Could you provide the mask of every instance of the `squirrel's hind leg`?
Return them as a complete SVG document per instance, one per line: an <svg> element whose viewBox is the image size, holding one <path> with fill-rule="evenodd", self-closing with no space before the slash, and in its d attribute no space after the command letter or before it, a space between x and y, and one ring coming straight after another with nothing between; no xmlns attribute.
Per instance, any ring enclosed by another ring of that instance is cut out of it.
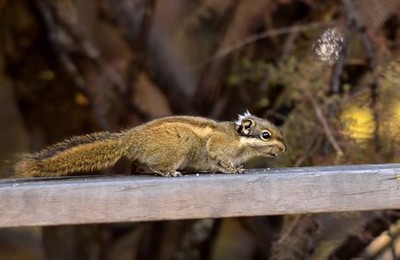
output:
<svg viewBox="0 0 400 260"><path fill-rule="evenodd" d="M156 173L162 176L167 177L178 177L183 175L178 171L174 170L168 171L170 170L165 171L167 170L159 170L158 166L154 166L149 168L151 169L151 170Z"/></svg>
<svg viewBox="0 0 400 260"><path fill-rule="evenodd" d="M183 150L163 149L156 149L152 150L148 149L143 150L149 150L149 152L140 154L140 157L136 159L142 164L146 165L150 170L162 176L175 177L183 175L177 170L185 168L187 157L187 152Z"/></svg>
<svg viewBox="0 0 400 260"><path fill-rule="evenodd" d="M149 165L150 170L151 170L160 175L168 177L175 177L182 176L182 174L178 171L177 170L182 166L184 159L181 159L171 164L171 162L166 161L164 162L160 161L151 165Z"/></svg>

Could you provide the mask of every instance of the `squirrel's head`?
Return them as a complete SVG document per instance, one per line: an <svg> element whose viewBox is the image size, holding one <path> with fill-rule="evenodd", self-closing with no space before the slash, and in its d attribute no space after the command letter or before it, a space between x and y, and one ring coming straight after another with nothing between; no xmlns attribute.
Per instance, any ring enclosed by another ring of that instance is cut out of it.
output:
<svg viewBox="0 0 400 260"><path fill-rule="evenodd" d="M244 145L253 148L256 154L261 156L274 157L286 150L286 146L283 137L282 132L273 124L267 120L251 115L249 111L246 111L243 115L239 115L239 119L235 122L237 134L240 136L240 142Z"/></svg>

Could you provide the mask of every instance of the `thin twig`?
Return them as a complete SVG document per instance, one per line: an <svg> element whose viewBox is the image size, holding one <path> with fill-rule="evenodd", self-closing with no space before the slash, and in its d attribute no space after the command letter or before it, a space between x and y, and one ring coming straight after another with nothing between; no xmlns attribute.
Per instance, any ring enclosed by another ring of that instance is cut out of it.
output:
<svg viewBox="0 0 400 260"><path fill-rule="evenodd" d="M286 27L274 30L266 31L262 33L252 35L239 42L228 47L220 51L214 55L210 58L196 66L196 68L202 67L216 60L222 59L231 53L248 45L263 39L275 36L284 35L282 34L298 33L306 31L318 29L323 26L332 26L338 23L336 21L332 21L330 22L317 22L305 25L297 25L289 27Z"/></svg>
<svg viewBox="0 0 400 260"><path fill-rule="evenodd" d="M350 42L350 35L348 31L343 32L343 38L344 38L341 52L338 60L335 64L333 68L330 85L330 94L338 94L340 90L340 82L341 84L340 77L344 69L345 61L347 60L349 44ZM331 104L331 106L329 110L329 114L331 115L334 109Z"/></svg>
<svg viewBox="0 0 400 260"><path fill-rule="evenodd" d="M300 31L294 31L287 36L283 45L281 57L279 59L278 64L283 64L288 58L291 52L294 47L295 40L297 39L300 33Z"/></svg>
<svg viewBox="0 0 400 260"><path fill-rule="evenodd" d="M336 152L338 158L339 158L343 156L343 152L339 145L336 141L328 124L326 118L325 118L321 109L314 97L307 91L305 91L305 93L307 97L310 101L312 105L316 115L318 119L322 125L324 130L324 132L329 141L334 148Z"/></svg>
<svg viewBox="0 0 400 260"><path fill-rule="evenodd" d="M337 61L334 65L332 69L332 72L330 80L330 88L329 95L333 95L341 93L340 92L341 78L348 55L348 51L350 43L350 34L346 29L343 33L343 39L344 37L342 48L342 50ZM336 113L338 105L337 102L334 102L329 104L328 108L327 117L330 118L334 117ZM329 146L326 142L324 146L324 151L328 151L329 147Z"/></svg>
<svg viewBox="0 0 400 260"><path fill-rule="evenodd" d="M295 218L292 222L289 228L286 232L282 234L278 241L275 243L279 244L284 243L287 238L292 235L293 232L298 225L298 224L302 218L306 216L305 214L299 214L295 216Z"/></svg>
<svg viewBox="0 0 400 260"><path fill-rule="evenodd" d="M313 136L311 137L307 147L301 157L297 159L293 166L296 167L298 167L302 165L306 159L310 157L316 152L318 148L321 144L321 141L319 140L321 136L321 133L319 132L315 132Z"/></svg>

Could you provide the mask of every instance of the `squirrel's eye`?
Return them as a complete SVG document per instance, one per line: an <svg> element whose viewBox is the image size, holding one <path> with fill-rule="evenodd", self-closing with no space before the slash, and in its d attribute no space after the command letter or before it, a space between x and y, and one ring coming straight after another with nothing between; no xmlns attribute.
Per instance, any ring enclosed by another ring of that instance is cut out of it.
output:
<svg viewBox="0 0 400 260"><path fill-rule="evenodd" d="M269 131L266 130L262 131L262 132L260 136L262 140L267 140L271 139L271 133Z"/></svg>

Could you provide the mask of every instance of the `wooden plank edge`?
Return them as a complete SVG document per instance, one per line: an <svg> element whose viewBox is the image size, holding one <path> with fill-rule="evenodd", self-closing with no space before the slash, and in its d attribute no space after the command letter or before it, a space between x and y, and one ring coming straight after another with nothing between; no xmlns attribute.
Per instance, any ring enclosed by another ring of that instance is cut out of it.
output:
<svg viewBox="0 0 400 260"><path fill-rule="evenodd" d="M0 181L0 227L72 224L183 219L287 214L371 210L400 208L400 184L397 178L400 174L400 164L383 164L379 165L359 165L249 170L245 175L217 174L192 174L177 178L167 178L150 176L84 177L77 177L46 179L8 179Z"/></svg>

